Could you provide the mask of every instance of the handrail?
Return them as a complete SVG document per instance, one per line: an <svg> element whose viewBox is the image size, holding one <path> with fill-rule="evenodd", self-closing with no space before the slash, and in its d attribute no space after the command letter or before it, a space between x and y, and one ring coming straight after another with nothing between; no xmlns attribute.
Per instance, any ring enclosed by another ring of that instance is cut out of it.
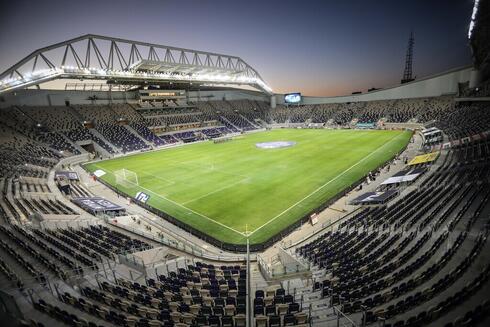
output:
<svg viewBox="0 0 490 327"><path fill-rule="evenodd" d="M331 227L336 224L344 220L348 217L352 217L354 213L356 213L361 210L361 207L359 207L343 216L334 222L332 222L327 225L323 224L321 229L314 231L310 234L293 243L291 243L288 245L284 244L283 247L286 251L287 250L300 244L310 239L320 233Z"/></svg>
<svg viewBox="0 0 490 327"><path fill-rule="evenodd" d="M116 224L108 219L105 222L111 225L128 231L141 236L147 238L164 245L175 249L181 251L188 253L196 257L205 259L213 261L230 262L240 262L245 260L241 257L220 256L210 255L205 252L201 250L197 252L192 246L189 251L185 244L183 242L183 248L179 247L179 243L165 238L164 237L158 238L153 235L137 229L132 228L128 226L120 224Z"/></svg>

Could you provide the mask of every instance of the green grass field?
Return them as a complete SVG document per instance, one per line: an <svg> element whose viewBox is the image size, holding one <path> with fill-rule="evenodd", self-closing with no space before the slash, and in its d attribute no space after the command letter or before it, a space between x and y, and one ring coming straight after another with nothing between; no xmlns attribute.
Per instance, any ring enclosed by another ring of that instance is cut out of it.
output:
<svg viewBox="0 0 490 327"><path fill-rule="evenodd" d="M411 132L390 131L282 129L239 136L230 142L218 144L209 141L87 164L86 169L90 171L101 169L107 173L103 179L133 197L139 190L150 195L148 204L221 241L236 244L244 244L248 233L251 244L263 242L330 199L369 172L390 159L408 143L411 136ZM116 185L113 172L124 168L137 173L139 186ZM259 149L254 144L269 141L296 141L296 145L288 148L272 149Z"/></svg>

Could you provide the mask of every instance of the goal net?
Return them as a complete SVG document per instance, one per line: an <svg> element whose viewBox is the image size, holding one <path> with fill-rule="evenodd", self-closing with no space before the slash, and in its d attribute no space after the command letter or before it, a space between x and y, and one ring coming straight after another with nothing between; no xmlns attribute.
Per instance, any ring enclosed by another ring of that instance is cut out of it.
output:
<svg viewBox="0 0 490 327"><path fill-rule="evenodd" d="M139 185L138 181L138 177L136 173L132 171L126 169L122 169L114 172L115 177L116 179L116 183L125 187L132 187L137 186Z"/></svg>

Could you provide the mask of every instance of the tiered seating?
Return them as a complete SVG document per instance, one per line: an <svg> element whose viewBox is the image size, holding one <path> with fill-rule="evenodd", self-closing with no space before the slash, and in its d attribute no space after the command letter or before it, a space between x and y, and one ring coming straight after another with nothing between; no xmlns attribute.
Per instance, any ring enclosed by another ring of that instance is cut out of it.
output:
<svg viewBox="0 0 490 327"><path fill-rule="evenodd" d="M106 256L110 256L110 253L122 253L139 251L153 247L145 242L135 239L133 239L119 232L113 230L101 225L98 226L91 226L87 228L62 230L60 232L84 244L82 240L87 240L95 244L97 249L103 248L102 254Z"/></svg>
<svg viewBox="0 0 490 327"><path fill-rule="evenodd" d="M479 133L487 131L490 129L490 106L485 103L481 104L476 103L469 106L459 106L450 111L445 111L443 119L436 124L441 129L448 135L450 139L458 139L479 134Z"/></svg>
<svg viewBox="0 0 490 327"><path fill-rule="evenodd" d="M197 107L203 112L214 119L219 119L222 124L234 132L237 131L237 128L243 130L250 130L257 129L247 119L240 115L240 113L230 102L224 101L204 101L196 104Z"/></svg>
<svg viewBox="0 0 490 327"><path fill-rule="evenodd" d="M260 119L261 120L266 121L266 110L262 109L268 107L267 103L260 101L255 102L250 100L233 100L229 101L230 106L234 108L240 112L240 114L247 118L249 120L253 122Z"/></svg>
<svg viewBox="0 0 490 327"><path fill-rule="evenodd" d="M147 279L144 285L121 278L117 278L115 282L103 281L99 283L99 289L89 285L82 286L81 294L71 294L67 292L61 294L60 300L69 306L84 312L94 317L116 325L135 326L202 326L206 325L215 326L245 326L246 303L245 298L245 269L241 266L225 266L217 267L199 262L194 266L190 266L186 269L181 268L176 272L171 272L167 275L159 275L157 279Z"/></svg>
<svg viewBox="0 0 490 327"><path fill-rule="evenodd" d="M28 111L26 107L21 109L17 108L10 108L7 110L3 110L0 116L2 119L2 123L18 133L26 136L32 140L35 140L43 144L59 151L66 151L75 154L79 154L78 150L55 131L70 125L75 126L76 122L72 121L73 117L67 117L65 111L60 109L58 116L46 108L30 107ZM48 122L50 118L55 118L53 123ZM47 109L46 113L42 110Z"/></svg>
<svg viewBox="0 0 490 327"><path fill-rule="evenodd" d="M37 139L41 142L48 144L53 148L59 151L64 152L68 152L75 155L80 154L80 151L73 146L73 145L66 141L66 140L61 134L53 132L49 133L46 133L38 135Z"/></svg>
<svg viewBox="0 0 490 327"><path fill-rule="evenodd" d="M68 232L65 234L63 230L47 230L44 232L37 230L36 233L42 233L44 238L49 239L51 243L61 244L65 244L74 249L97 261L102 262L102 257L100 253L101 248L96 245L89 242L90 241L85 241L75 235L74 233ZM104 253L109 254L109 251L105 250L104 249Z"/></svg>
<svg viewBox="0 0 490 327"><path fill-rule="evenodd" d="M35 237L19 227L15 227L13 231L2 226L0 226L0 232L9 238L9 241L14 242L17 247L22 248L24 252L29 253L29 256L34 258L47 268L59 278L64 280L68 278L72 271L77 274L82 273L83 271L82 267L78 266L75 262L63 255L53 248L47 246ZM43 274L39 273L35 270L32 270L32 275L36 274L36 278L40 278L41 282L44 279ZM26 265L26 268L31 272L31 265ZM63 263L64 269L60 268L60 263ZM71 271L66 271L67 268Z"/></svg>
<svg viewBox="0 0 490 327"><path fill-rule="evenodd" d="M109 107L109 109L113 111L119 119L122 119L130 121L130 122L134 122L142 120L142 116L128 104L114 104Z"/></svg>
<svg viewBox="0 0 490 327"><path fill-rule="evenodd" d="M66 130L75 129L81 126L81 123L76 115L73 108L65 106L52 106L50 107L44 106L40 107L22 107L19 109L34 120L34 121L42 126L47 128L52 131L61 131Z"/></svg>
<svg viewBox="0 0 490 327"><path fill-rule="evenodd" d="M427 311L419 312L424 303L433 301L442 292L460 281L463 276L469 276L479 283L487 280L489 268L485 266L483 274L474 275L471 268L486 246L490 220L482 221L483 208L488 207L490 193L487 182L478 185L478 181L488 181L488 163L474 153L489 155L485 152L472 151L472 160L456 161L457 166L450 161L456 160L462 151L456 149L456 153L449 157L421 189L415 189L388 207L383 206L363 209L356 215L341 223L336 231L326 233L321 237L296 249L296 253L327 272L325 281L315 283L313 292L320 291L321 297L328 297L330 305L338 305L344 314L352 314L366 310L365 320L368 324L384 319L395 326L419 326L430 323L442 315L438 307L445 307L446 299ZM455 295L461 303L468 295L467 290L472 288L471 283ZM443 246L453 233L450 247ZM482 317L478 311L467 316ZM416 308L419 313L412 315L408 314ZM403 320L396 319L407 314ZM436 181L444 178L443 184Z"/></svg>
<svg viewBox="0 0 490 327"><path fill-rule="evenodd" d="M84 118L84 120L93 122L97 124L104 123L108 124L112 124L116 122L120 117L113 111L108 106L102 105L78 105L74 107L79 114Z"/></svg>
<svg viewBox="0 0 490 327"><path fill-rule="evenodd" d="M180 141L172 135L171 134L168 134L159 136L166 144L170 144L175 143Z"/></svg>
<svg viewBox="0 0 490 327"><path fill-rule="evenodd" d="M149 147L145 142L125 128L125 127L120 125L106 124L97 124L97 130L109 141L117 147L122 149L123 153L144 149Z"/></svg>
<svg viewBox="0 0 490 327"><path fill-rule="evenodd" d="M33 233L52 245L74 258L79 262L84 265L88 267L92 267L93 270L97 269L97 266L95 262L80 254L75 250L70 247L59 241L55 238L44 232L40 230L33 230ZM100 261L100 257L99 258Z"/></svg>
<svg viewBox="0 0 490 327"><path fill-rule="evenodd" d="M84 318L80 317L76 314L68 311L64 308L57 304L52 304L48 302L41 298L42 299L35 300L33 304L35 309L50 316L60 322L67 325L72 326L79 326L98 327L102 326L95 323ZM43 327L43 325L38 323L36 327Z"/></svg>
<svg viewBox="0 0 490 327"><path fill-rule="evenodd" d="M266 327L267 326L281 326L302 325L309 322L308 315L302 311L302 308L300 304L296 302L294 296L290 294L286 294L285 290L281 288L270 288L265 291L263 290L256 290L255 294L253 311L255 319L256 326Z"/></svg>
<svg viewBox="0 0 490 327"><path fill-rule="evenodd" d="M340 104L319 104L314 107L314 112L311 118L311 122L314 123L327 123L333 116L335 112L338 108Z"/></svg>
<svg viewBox="0 0 490 327"><path fill-rule="evenodd" d="M192 142L198 139L197 135L192 132L193 131L189 131L187 132L183 132L172 134L173 137L177 139L181 140L185 142Z"/></svg>
<svg viewBox="0 0 490 327"><path fill-rule="evenodd" d="M153 133L144 123L138 122L133 122L135 123L131 123L131 127L137 131L143 138L149 142L150 142L157 146L165 145L165 141Z"/></svg>
<svg viewBox="0 0 490 327"><path fill-rule="evenodd" d="M5 176L19 176L46 177L46 172L43 168L52 168L62 156L62 155L56 151L36 142L8 127L0 126L0 136L2 139L2 143L0 146L0 154L3 158L0 162L0 175Z"/></svg>
<svg viewBox="0 0 490 327"><path fill-rule="evenodd" d="M212 138L218 137L222 135L227 133L228 131L226 127L223 127L219 128L214 128L201 130L200 132L206 135L207 137Z"/></svg>
<svg viewBox="0 0 490 327"><path fill-rule="evenodd" d="M359 113L356 114L359 123L375 123L384 117L388 116L396 100L385 100L383 101L372 101L366 102L366 104Z"/></svg>
<svg viewBox="0 0 490 327"><path fill-rule="evenodd" d="M4 240L0 240L0 246L3 252L8 253L8 255L14 259L31 277L35 278L38 282L43 283L46 281L44 274L36 268L37 265L32 264L21 254L15 248L10 245ZM17 278L17 273L13 272L9 266L5 263L1 266L5 266L4 270L8 274L13 278L15 278L20 282L19 286L23 286L22 280L18 276ZM0 231L5 231L6 229L0 226Z"/></svg>
<svg viewBox="0 0 490 327"><path fill-rule="evenodd" d="M64 204L60 201L56 199L45 198L41 197L33 197L29 198L24 198L23 200L25 204L29 207L30 211L44 214L59 215L73 215L78 214L74 210Z"/></svg>
<svg viewBox="0 0 490 327"><path fill-rule="evenodd" d="M69 181L70 187L70 195L73 197L91 197L94 195L78 181L71 180ZM58 180L57 182L57 186L60 188Z"/></svg>
<svg viewBox="0 0 490 327"><path fill-rule="evenodd" d="M289 106L281 105L270 111L270 118L271 122L280 123L287 123L285 122L294 123L303 123L311 120L314 115L315 111L315 106L307 105L296 106L296 105Z"/></svg>
<svg viewBox="0 0 490 327"><path fill-rule="evenodd" d="M366 104L367 103L359 102L357 103L355 102L351 103L345 103L340 106L332 118L335 124L340 125L346 125L350 123L356 116L357 111L360 111Z"/></svg>
<svg viewBox="0 0 490 327"><path fill-rule="evenodd" d="M188 113L168 115L162 115L157 118L153 118L154 126L180 125L198 123L202 122L202 114L198 112L191 112L193 113Z"/></svg>
<svg viewBox="0 0 490 327"><path fill-rule="evenodd" d="M65 135L70 139L73 141L85 141L89 140L94 142L113 155L114 151L108 144L85 128L81 127L81 128L65 131Z"/></svg>
<svg viewBox="0 0 490 327"><path fill-rule="evenodd" d="M265 103L250 100L204 101L193 107L181 107L175 102L162 104L165 108L142 109L137 112L129 105L99 106L79 106L74 113L71 108L13 108L10 113L0 113L2 191L0 214L7 225L0 225L0 270L4 279L22 289L32 280L44 284L48 279L70 281L94 274L98 268L122 254L150 249L150 244L104 225L48 230L20 227L36 213L43 215L72 215L77 213L52 195L45 181L48 173L61 158L79 152L60 133L74 141L93 140L112 154L112 147L78 124L81 118L94 122L97 130L112 144L125 152L148 148L147 144L123 124L127 123L145 140L155 145L210 138L237 131L257 128L262 121L281 123L350 125L384 120L388 122L428 122L442 129L452 141L473 136L465 142L455 143L440 165L423 176L420 183L411 185L387 205L363 208L355 215L314 240L297 248L294 254L311 263L323 281L316 280L310 298L328 308L332 305L354 318L364 311L367 324L384 320L388 326L416 326L441 323L446 312L466 305L474 293L486 286L490 270L484 259L489 229L488 213L490 141L481 135L490 125L490 111L485 103L454 105L451 97L411 99L281 107L269 111ZM100 324L136 326L242 326L245 322L245 267L198 263L141 283L119 278L111 281L98 275L100 287L83 280L80 291L64 288L58 300L35 297L35 307L66 324L85 326L89 324L87 316ZM277 287L255 292L252 310L256 327L307 325L311 320L303 306L303 299ZM464 313L453 325L473 324L484 317L489 303L482 303ZM91 196L90 192L78 182L70 182L74 196ZM160 133L170 133L164 128L172 128L173 135L156 136L147 126L164 126Z"/></svg>

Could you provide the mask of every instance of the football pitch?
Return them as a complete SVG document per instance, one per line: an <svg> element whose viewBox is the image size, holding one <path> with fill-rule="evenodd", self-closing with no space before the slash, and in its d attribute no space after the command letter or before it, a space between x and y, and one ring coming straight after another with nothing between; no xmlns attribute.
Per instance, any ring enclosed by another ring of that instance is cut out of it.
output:
<svg viewBox="0 0 490 327"><path fill-rule="evenodd" d="M244 244L248 235L251 244L262 243L324 203L371 171L384 163L404 148L411 138L411 132L405 131L298 129L279 129L237 136L230 142L216 144L208 141L143 153L88 164L84 167L91 172L100 169L107 173L101 178L133 198L140 191L150 196L147 204L168 214L190 226L223 242L234 244ZM116 183L114 172L122 169L127 169L137 174L138 184ZM257 148L257 142L291 141L296 143L290 147L270 149Z"/></svg>

